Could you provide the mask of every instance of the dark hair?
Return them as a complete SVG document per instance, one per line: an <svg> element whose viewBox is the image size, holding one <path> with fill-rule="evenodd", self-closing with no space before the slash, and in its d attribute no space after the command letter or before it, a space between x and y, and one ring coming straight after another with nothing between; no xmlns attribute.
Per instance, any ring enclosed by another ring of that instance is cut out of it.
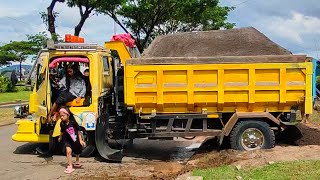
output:
<svg viewBox="0 0 320 180"><path fill-rule="evenodd" d="M84 72L85 74L85 72L89 72L89 69L85 69Z"/></svg>
<svg viewBox="0 0 320 180"><path fill-rule="evenodd" d="M83 75L82 74L79 70L79 65L77 64L68 64L66 71L68 69L72 69L73 71L73 77L74 77L79 80L83 79ZM66 75L66 87L68 92L70 88L70 76L67 72Z"/></svg>

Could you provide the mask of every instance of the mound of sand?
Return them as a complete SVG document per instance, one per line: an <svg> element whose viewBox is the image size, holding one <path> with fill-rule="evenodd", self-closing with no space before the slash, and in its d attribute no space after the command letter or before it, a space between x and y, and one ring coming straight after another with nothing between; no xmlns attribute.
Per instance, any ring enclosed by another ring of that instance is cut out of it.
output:
<svg viewBox="0 0 320 180"><path fill-rule="evenodd" d="M226 30L220 30L196 32L179 33L175 34L159 36L155 39L145 51L142 57L146 58L151 57L200 57L223 56L246 56L269 55L289 55L292 53L272 41L259 31L252 27L248 27L246 28L241 28Z"/></svg>

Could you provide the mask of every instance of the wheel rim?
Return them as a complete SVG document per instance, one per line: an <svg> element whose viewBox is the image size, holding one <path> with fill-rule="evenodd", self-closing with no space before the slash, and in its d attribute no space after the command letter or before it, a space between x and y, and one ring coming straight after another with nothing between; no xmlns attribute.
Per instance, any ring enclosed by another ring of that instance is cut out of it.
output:
<svg viewBox="0 0 320 180"><path fill-rule="evenodd" d="M248 128L242 133L241 138L241 143L242 147L246 150L254 150L261 149L264 143L264 136L262 132L259 129L255 128Z"/></svg>

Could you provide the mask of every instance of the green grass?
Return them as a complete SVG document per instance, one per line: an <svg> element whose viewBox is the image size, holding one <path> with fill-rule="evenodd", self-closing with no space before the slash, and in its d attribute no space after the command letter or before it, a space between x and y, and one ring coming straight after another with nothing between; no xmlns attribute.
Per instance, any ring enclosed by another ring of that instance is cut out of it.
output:
<svg viewBox="0 0 320 180"><path fill-rule="evenodd" d="M29 97L31 93L31 91L19 91L17 92L12 92L0 93L0 103L8 102L12 102L18 100L29 100Z"/></svg>
<svg viewBox="0 0 320 180"><path fill-rule="evenodd" d="M314 109L312 116L311 114L310 120L317 124L320 124L320 112L315 110Z"/></svg>
<svg viewBox="0 0 320 180"><path fill-rule="evenodd" d="M276 180L280 179L285 180L311 179L320 179L320 161L294 161L292 162L287 162L277 163L258 168L245 170L238 170L233 166L227 165L229 166L222 166L217 168L207 169L202 170L198 169L194 170L193 173L194 176L202 176L205 180L209 180L213 179L218 180L226 180L230 179L234 180L237 176L241 176L245 180L257 179L262 180Z"/></svg>

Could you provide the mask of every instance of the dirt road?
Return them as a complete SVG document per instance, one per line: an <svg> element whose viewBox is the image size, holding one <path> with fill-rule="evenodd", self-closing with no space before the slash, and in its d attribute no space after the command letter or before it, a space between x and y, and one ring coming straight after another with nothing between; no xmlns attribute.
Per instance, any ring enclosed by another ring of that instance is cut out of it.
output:
<svg viewBox="0 0 320 180"><path fill-rule="evenodd" d="M135 140L133 145L130 150L126 150L122 163L115 163L101 162L98 157L82 158L83 167L75 171L72 176L62 173L66 166L66 158L61 155L54 155L53 158L43 158L36 154L35 150L38 144L13 142L10 137L16 130L16 125L11 125L0 127L0 135L1 139L0 144L0 156L1 160L0 167L0 179L93 179L175 179L179 175L184 174L191 171L195 168L204 168L215 167L228 164L239 166L242 168L249 168L262 166L271 162L301 160L309 160L316 159L320 160L320 129L318 125L308 124L299 126L305 136L294 144L287 144L283 142L277 142L276 147L270 150L264 150L249 152L240 152L226 149L218 151L214 141L207 141L198 149L204 138L198 138L191 141L184 140L166 141L149 140L145 139ZM180 179L185 179L186 176L179 176ZM193 154L197 151L196 155Z"/></svg>
<svg viewBox="0 0 320 180"><path fill-rule="evenodd" d="M34 152L38 144L28 143L19 143L11 141L11 135L16 131L16 125L9 125L7 126L0 127L0 135L1 139L0 144L0 157L1 161L0 166L0 179L52 179L91 178L124 179L135 179L159 177L178 173L183 167L194 152L192 148L197 148L200 144L193 141L186 141L182 140L176 141L152 141L144 139L139 140L135 140L133 145L130 150L126 151L125 156L122 163L110 163L97 161L99 158L92 157L81 159L83 166L81 169L77 169L73 174L74 176L67 175L63 172L66 166L66 158L61 155L54 155L53 158L45 158L41 157Z"/></svg>

